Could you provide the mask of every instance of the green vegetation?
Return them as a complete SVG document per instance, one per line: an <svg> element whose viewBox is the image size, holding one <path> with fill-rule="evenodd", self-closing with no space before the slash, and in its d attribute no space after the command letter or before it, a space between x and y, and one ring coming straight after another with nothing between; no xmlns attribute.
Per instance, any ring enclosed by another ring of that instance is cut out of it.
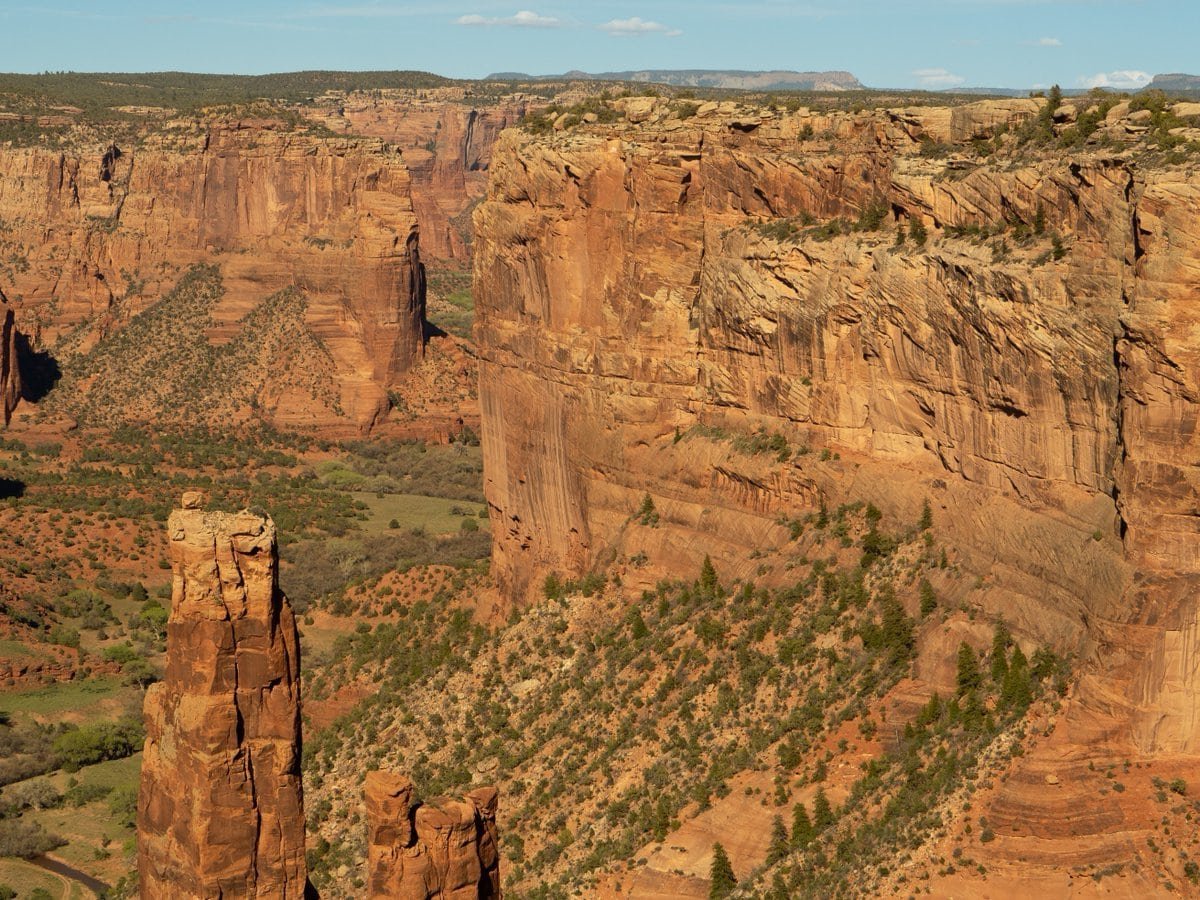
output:
<svg viewBox="0 0 1200 900"><path fill-rule="evenodd" d="M720 843L716 843L713 848L713 858L710 870L710 885L709 896L710 900L725 900L737 887L737 880L728 856L724 848Z"/></svg>
<svg viewBox="0 0 1200 900"><path fill-rule="evenodd" d="M196 265L186 272L171 292L130 318L124 327L104 334L87 353L71 353L73 346L87 336L87 323L64 343L63 380L44 402L48 410L67 412L84 424L117 427L133 422L183 425L213 421L214 416L232 416L236 410L257 409L267 378L305 392L336 414L341 410L332 377L333 360L326 346L305 324L306 297L291 287L263 299L238 323L234 339L218 347L208 340L213 309L225 294L221 274L216 265Z"/></svg>

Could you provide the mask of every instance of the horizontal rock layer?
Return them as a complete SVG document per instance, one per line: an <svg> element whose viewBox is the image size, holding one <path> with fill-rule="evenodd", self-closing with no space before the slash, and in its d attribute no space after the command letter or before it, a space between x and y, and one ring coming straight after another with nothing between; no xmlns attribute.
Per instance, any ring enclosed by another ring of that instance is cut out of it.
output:
<svg viewBox="0 0 1200 900"><path fill-rule="evenodd" d="M21 307L21 329L64 358L91 346L169 290L187 268L199 262L219 267L227 294L213 314L210 340L221 345L234 339L242 322L266 297L291 287L307 297L305 323L332 357L339 400L315 411L284 405L264 412L280 425L292 422L369 424L387 406L386 388L418 361L423 348L423 282L417 223L410 194L410 177L400 154L376 141L319 137L287 131L272 121L207 121L173 121L134 146L66 150L10 149L0 151L0 219L4 224L5 265L0 265L0 284ZM285 364L303 368L308 361L298 357Z"/></svg>

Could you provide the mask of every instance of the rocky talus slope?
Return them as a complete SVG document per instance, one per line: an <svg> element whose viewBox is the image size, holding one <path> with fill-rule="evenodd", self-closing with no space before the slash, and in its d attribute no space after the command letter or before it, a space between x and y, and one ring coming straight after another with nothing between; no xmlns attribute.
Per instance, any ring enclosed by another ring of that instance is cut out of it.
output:
<svg viewBox="0 0 1200 900"><path fill-rule="evenodd" d="M270 519L250 512L231 514L204 512L196 495L185 495L182 509L172 512L168 524L173 590L165 677L146 692L145 713L147 734L138 807L138 863L141 897L168 900L233 897L304 898L306 875L303 798L300 774L300 701L298 633L290 605L277 586L276 528Z"/></svg>
<svg viewBox="0 0 1200 900"><path fill-rule="evenodd" d="M753 576L756 551L785 542L796 518L845 502L868 499L891 521L914 521L928 499L938 538L953 547L952 565L977 579L955 602L1078 659L1083 674L1051 741L989 802L1009 829L983 851L992 860L1125 859L1130 834L1147 825L1145 811L1106 803L1104 816L1084 813L1102 800L1044 790L1057 766L1079 771L1098 755L1179 760L1200 754L1196 587L1200 573L1195 424L1200 394L1191 300L1200 281L1200 171L1193 151L1200 132L1184 110L1081 103L1049 111L1033 100L831 114L633 99L621 103L622 120L537 137L510 130L496 149L488 198L475 215L477 320L487 489L497 541L493 570L514 603L532 595L548 571L574 575L636 558L646 587L664 572L692 571L706 553L733 575Z"/></svg>
<svg viewBox="0 0 1200 900"><path fill-rule="evenodd" d="M334 137L298 130L281 120L215 117L167 122L134 145L68 149L10 148L0 151L0 285L20 307L21 329L54 354L62 366L99 346L170 291L190 267L201 263L218 268L225 288L203 321L204 339L217 348L230 344L262 317L263 302L287 289L304 298L296 320L286 331L303 333L311 346L282 346L269 366L276 375L258 412L275 424L369 426L387 407L387 389L420 359L423 346L424 281L409 175L400 153L377 141ZM314 365L328 371L329 391L319 398L300 374ZM132 421L151 421L155 415L139 409L127 411ZM81 377L72 389L87 395L91 386ZM116 405L98 392L93 405Z"/></svg>
<svg viewBox="0 0 1200 900"><path fill-rule="evenodd" d="M496 820L497 794L495 788L478 788L459 800L446 799L425 803L416 799L413 782L405 776L376 770L367 775L364 788L368 834L368 896L375 898L409 898L413 900L481 900L501 897Z"/></svg>

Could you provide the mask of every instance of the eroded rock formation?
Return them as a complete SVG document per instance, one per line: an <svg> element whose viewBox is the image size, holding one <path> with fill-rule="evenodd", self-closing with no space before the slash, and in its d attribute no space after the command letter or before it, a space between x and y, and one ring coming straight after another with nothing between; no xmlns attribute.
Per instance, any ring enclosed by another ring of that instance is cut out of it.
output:
<svg viewBox="0 0 1200 900"><path fill-rule="evenodd" d="M1198 278L1200 177L1194 165L1143 165L1122 149L1017 154L995 164L963 148L1036 115L1038 104L1025 100L936 109L824 114L702 106L695 117L679 121L662 102L637 108L639 125L596 126L540 138L509 131L496 151L489 197L477 213L476 275L487 490L497 542L494 570L513 598L527 596L548 569L575 574L618 556L644 554L678 574L709 553L749 576L746 550L779 536L778 517L848 499L867 499L911 522L928 496L968 570L982 575L973 603L1031 637L1102 661L1080 689L1091 698L1089 728L1142 752L1200 752L1196 591L1200 570L1195 426L1200 384L1190 305ZM732 452L728 438L761 428L804 450L778 466L770 456ZM656 504L658 528L642 528L635 513L646 494ZM1118 115L1104 126L1114 145L1137 130Z"/></svg>
<svg viewBox="0 0 1200 900"><path fill-rule="evenodd" d="M473 790L460 800L442 798L426 804L416 799L414 785L407 777L387 771L368 772L364 789L368 831L368 896L375 898L402 898L406 900L478 900L501 897L496 821L497 791L490 787Z"/></svg>
<svg viewBox="0 0 1200 900"><path fill-rule="evenodd" d="M460 264L470 261L470 212L486 190L492 148L502 130L519 122L529 110L529 100L513 96L485 104L460 87L428 90L357 92L323 99L309 114L331 129L382 138L402 148L412 179L413 206L421 224L422 250L427 258Z"/></svg>
<svg viewBox="0 0 1200 900"><path fill-rule="evenodd" d="M149 688L144 705L147 733L138 806L138 863L142 897L166 900L239 897L302 898L307 884L301 774L299 654L297 627L289 604L277 585L276 527L268 517L245 511L235 514L203 511L196 495L185 495L183 509L172 512L168 522L169 550L173 568L172 610L168 624L167 666L163 681Z"/></svg>
<svg viewBox="0 0 1200 900"><path fill-rule="evenodd" d="M333 385L331 398L318 404L307 390L267 389L260 412L277 425L370 424L387 406L387 387L419 360L423 347L424 284L409 173L399 152L371 139L321 137L291 130L274 120L212 120L171 122L133 147L101 146L66 150L8 149L0 153L0 212L14 265L0 268L0 285L23 302L23 329L64 361L95 344L174 287L185 270L198 263L216 265L224 282L224 295L208 314L207 338L223 346L256 322L255 313L269 296L293 287L305 297L301 323L320 349L289 356L283 347L270 366L282 379L290 370L329 364Z"/></svg>
<svg viewBox="0 0 1200 900"><path fill-rule="evenodd" d="M17 332L14 320L14 312L1 290L0 292L0 426L7 426L21 394L21 383L17 352Z"/></svg>

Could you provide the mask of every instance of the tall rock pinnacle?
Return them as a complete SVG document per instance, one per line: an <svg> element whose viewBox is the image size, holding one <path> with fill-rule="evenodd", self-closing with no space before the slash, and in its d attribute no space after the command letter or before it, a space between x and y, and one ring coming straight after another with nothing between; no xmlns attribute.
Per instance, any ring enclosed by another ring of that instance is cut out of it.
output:
<svg viewBox="0 0 1200 900"><path fill-rule="evenodd" d="M303 898L307 882L300 759L301 737L298 633L291 607L277 585L276 530L271 518L246 511L231 514L202 511L198 494L184 494L183 509L172 512L168 525L173 587L165 680L148 690L145 706L147 736L138 806L138 858L141 897L169 900L232 898Z"/></svg>
<svg viewBox="0 0 1200 900"><path fill-rule="evenodd" d="M21 388L17 358L16 341L17 336L12 309L2 291L0 291L0 426L6 426L21 394Z"/></svg>

